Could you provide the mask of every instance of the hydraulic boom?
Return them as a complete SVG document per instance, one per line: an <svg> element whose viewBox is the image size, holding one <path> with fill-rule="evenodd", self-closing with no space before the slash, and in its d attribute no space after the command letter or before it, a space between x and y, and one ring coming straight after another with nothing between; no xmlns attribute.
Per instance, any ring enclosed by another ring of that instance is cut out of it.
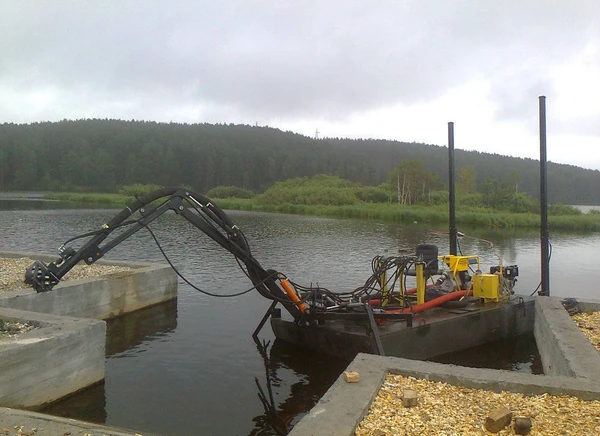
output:
<svg viewBox="0 0 600 436"><path fill-rule="evenodd" d="M245 236L237 226L233 224L225 212L203 195L181 188L162 188L139 199L124 209L98 230L72 239L68 242L81 237L91 237L82 247L76 250L64 244L59 251L59 259L46 265L40 261L35 262L26 269L25 283L30 284L38 292L49 292L74 266L82 260L89 265L100 259L109 251L141 229L146 228L150 223L170 209L187 220L229 252L245 266L245 271L259 293L269 299L282 303L295 319L299 319L302 314L303 305L297 295L290 296L280 284L286 278L276 272L265 270L252 255ZM109 240L109 235L118 230L118 235Z"/></svg>

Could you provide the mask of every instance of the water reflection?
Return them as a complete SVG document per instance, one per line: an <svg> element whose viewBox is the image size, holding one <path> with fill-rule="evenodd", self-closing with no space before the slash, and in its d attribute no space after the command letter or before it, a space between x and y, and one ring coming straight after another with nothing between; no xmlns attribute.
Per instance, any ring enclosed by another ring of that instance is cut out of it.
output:
<svg viewBox="0 0 600 436"><path fill-rule="evenodd" d="M172 300L167 302L144 309L107 321L106 352L107 359L124 357L142 343L152 341L159 340L177 328L177 300ZM84 420L103 424L107 422L105 381L102 382L43 408L42 412L52 415Z"/></svg>
<svg viewBox="0 0 600 436"><path fill-rule="evenodd" d="M480 368L487 368L523 372L541 375L543 371L542 363L533 334L527 334L516 337L500 340L484 344L480 346L438 356L428 360L440 363L452 364L469 367Z"/></svg>
<svg viewBox="0 0 600 436"><path fill-rule="evenodd" d="M264 413L254 418L255 427L249 434L254 435L286 435L293 427L320 399L350 362L333 358L329 356L313 352L307 352L291 344L276 339L271 346L270 342L257 341L257 350L262 357L265 366L264 389L259 377L254 378L259 391L258 396L264 408ZM282 400L276 389L282 385L282 379L278 377L278 371L285 368L293 370L299 380L290 387L290 395Z"/></svg>
<svg viewBox="0 0 600 436"><path fill-rule="evenodd" d="M123 353L136 347L145 341L149 341L158 340L176 329L177 325L177 300L175 299L170 301L141 310L110 320L107 324L107 330L106 353L107 358L116 357L121 353Z"/></svg>
<svg viewBox="0 0 600 436"><path fill-rule="evenodd" d="M105 382L102 381L73 395L45 407L40 412L56 416L65 417L102 424L106 423L107 418L106 403Z"/></svg>
<svg viewBox="0 0 600 436"><path fill-rule="evenodd" d="M256 372L255 383L257 391L256 401L261 404L264 412L251 418L254 426L248 434L255 435L285 435L310 410L333 383L349 362L326 355L299 349L295 346L278 340L270 341L256 341L256 353L261 357L264 369L262 374ZM177 328L177 301L172 301L107 321L107 341L106 348L107 364L116 359L135 358L141 344L147 346L156 341L167 340L170 333ZM104 381L41 409L43 413L104 424L110 423L108 407L108 387ZM186 434L191 434L195 431L191 428L184 428Z"/></svg>

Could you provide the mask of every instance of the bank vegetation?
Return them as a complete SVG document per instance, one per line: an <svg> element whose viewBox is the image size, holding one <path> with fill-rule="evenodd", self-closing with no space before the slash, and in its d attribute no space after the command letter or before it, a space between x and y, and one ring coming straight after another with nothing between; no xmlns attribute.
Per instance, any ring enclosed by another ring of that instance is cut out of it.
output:
<svg viewBox="0 0 600 436"><path fill-rule="evenodd" d="M413 223L448 224L448 194L434 178L416 174L407 174L406 170L399 167L390 172L388 182L375 186L367 186L335 176L325 175L294 178L276 183L261 193L234 186L219 186L203 193L222 208L233 210L243 210L376 220L392 223ZM456 207L457 224L461 226L495 228L540 228L540 206L538 200L515 189L511 180L485 185L481 192L470 190L468 177L463 174L457 182ZM600 214L593 211L585 214L574 207L562 204L550 204L549 209L549 223L551 230L571 231L600 231ZM118 207L125 206L136 198L161 187L157 185L134 184L121 187L118 194L106 194L56 193L46 195L50 199L69 201L101 203ZM411 171L419 165L410 165Z"/></svg>

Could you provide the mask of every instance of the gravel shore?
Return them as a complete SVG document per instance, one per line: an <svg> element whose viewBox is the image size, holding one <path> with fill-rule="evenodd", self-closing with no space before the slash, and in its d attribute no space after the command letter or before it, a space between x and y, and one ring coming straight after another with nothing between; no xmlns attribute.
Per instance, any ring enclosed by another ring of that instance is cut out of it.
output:
<svg viewBox="0 0 600 436"><path fill-rule="evenodd" d="M584 401L572 396L532 395L505 392L499 393L453 386L445 383L433 382L389 374L379 392L368 413L356 429L356 436L378 436L434 434L439 435L492 435L484 426L486 418L490 413L503 407L511 411L514 417L519 416L530 418L533 425L528 435L600 435L600 401ZM574 314L571 318L600 353L600 312ZM402 399L405 389L412 389L418 393L418 402L416 407L404 407ZM514 428L510 425L494 434L503 435L515 435Z"/></svg>
<svg viewBox="0 0 600 436"><path fill-rule="evenodd" d="M504 406L513 413L513 417L522 416L531 418L533 425L528 434L532 436L575 435L600 435L600 401L584 401L572 396L533 395L505 392L498 393L482 390L459 387L440 382L435 382L389 374L379 392L368 413L356 429L356 436L429 435L493 435L484 426L488 414ZM402 392L406 389L412 389L418 393L418 404L413 407L403 407ZM515 435L514 429L510 425L494 434L501 435Z"/></svg>
<svg viewBox="0 0 600 436"><path fill-rule="evenodd" d="M10 291L14 291L28 286L24 284L25 269L35 261L29 258L23 258L0 258L0 292ZM98 264L90 265L82 264L84 265L77 265L63 277L62 281L73 279L80 279L92 277L105 276L128 271L132 268L118 266L96 265Z"/></svg>
<svg viewBox="0 0 600 436"><path fill-rule="evenodd" d="M0 292L14 291L26 287L24 283L25 269L35 261L33 259L24 257L25 258L0 258ZM62 280L87 278L91 277L104 276L128 271L132 268L127 267L123 267L100 265L87 265L76 265ZM11 337L35 328L34 326L20 322L6 321L0 319L0 339Z"/></svg>
<svg viewBox="0 0 600 436"><path fill-rule="evenodd" d="M600 353L600 312L593 312L591 313L579 313L572 316L572 318L575 323L592 344Z"/></svg>

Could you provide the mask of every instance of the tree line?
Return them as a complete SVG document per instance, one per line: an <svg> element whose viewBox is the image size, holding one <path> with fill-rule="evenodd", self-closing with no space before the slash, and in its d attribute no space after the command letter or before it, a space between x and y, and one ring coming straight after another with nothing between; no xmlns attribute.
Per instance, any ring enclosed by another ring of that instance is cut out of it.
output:
<svg viewBox="0 0 600 436"><path fill-rule="evenodd" d="M329 138L317 139L268 127L226 124L188 124L100 119L85 119L70 121L0 125L0 190L32 190L98 192L117 192L119 187L133 184L180 185L188 186L201 193L219 186L234 186L253 192L263 192L278 181L327 174L370 186L395 183L399 202L413 203L448 185L448 150L441 146L385 140ZM537 198L539 191L539 161L456 149L455 154L457 184L464 193L505 191L510 188ZM600 204L600 172L567 165L548 163L548 193L550 202L570 204Z"/></svg>

